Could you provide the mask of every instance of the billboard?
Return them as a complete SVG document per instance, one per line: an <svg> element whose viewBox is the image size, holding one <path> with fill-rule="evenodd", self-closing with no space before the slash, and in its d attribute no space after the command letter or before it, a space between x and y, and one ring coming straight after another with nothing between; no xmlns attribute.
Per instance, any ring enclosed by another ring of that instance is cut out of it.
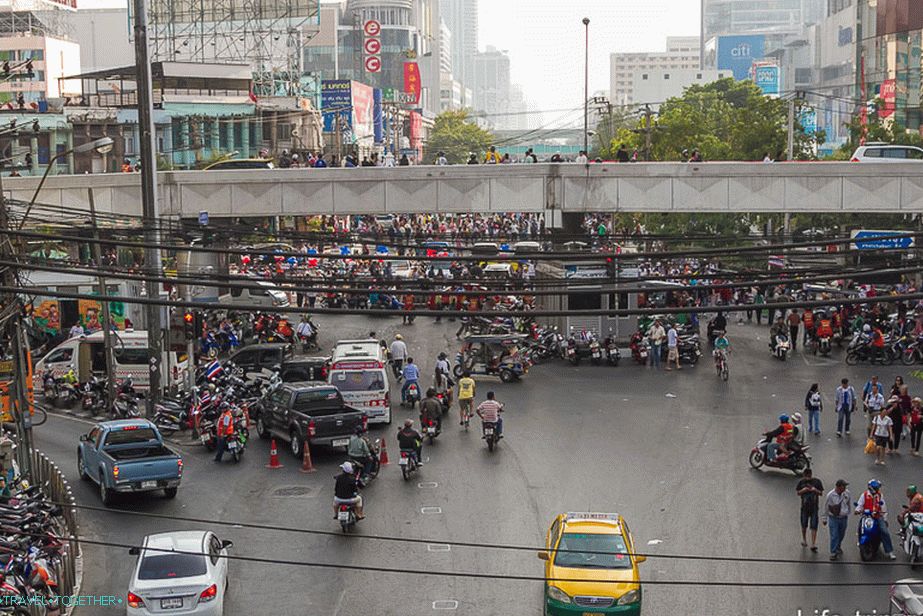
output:
<svg viewBox="0 0 923 616"><path fill-rule="evenodd" d="M419 65L415 62L404 62L404 93L408 94L409 98L406 102L410 104L418 104L420 99L422 85Z"/></svg>
<svg viewBox="0 0 923 616"><path fill-rule="evenodd" d="M352 107L351 122L352 133L354 141L371 141L374 137L374 89L368 85L352 81L352 96L351 103Z"/></svg>
<svg viewBox="0 0 923 616"><path fill-rule="evenodd" d="M730 70L736 80L744 80L749 78L751 69L754 61L762 59L764 55L765 39L764 35L748 35L746 36L724 36L718 37L717 48L717 70Z"/></svg>
<svg viewBox="0 0 923 616"><path fill-rule="evenodd" d="M376 144L380 144L384 142L384 122L383 99L383 95L382 90L376 88L373 94L374 98L373 109L373 118L374 141Z"/></svg>
<svg viewBox="0 0 923 616"><path fill-rule="evenodd" d="M754 62L752 66L753 79L756 84L762 91L764 95L771 96L778 96L780 91L780 68L776 63L762 62Z"/></svg>
<svg viewBox="0 0 923 616"><path fill-rule="evenodd" d="M889 79L882 82L879 95L882 100L882 104L878 112L879 117L883 119L891 117L895 113L896 105L897 83L895 79Z"/></svg>
<svg viewBox="0 0 923 616"><path fill-rule="evenodd" d="M344 114L348 117L352 104L351 80L322 80L321 85L321 107L324 124L324 132L335 132L336 120L338 116L342 118Z"/></svg>

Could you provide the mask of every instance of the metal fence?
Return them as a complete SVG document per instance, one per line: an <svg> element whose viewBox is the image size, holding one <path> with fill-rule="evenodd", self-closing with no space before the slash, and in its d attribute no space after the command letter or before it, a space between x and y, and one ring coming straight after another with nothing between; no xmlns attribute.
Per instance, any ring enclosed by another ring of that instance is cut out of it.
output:
<svg viewBox="0 0 923 616"><path fill-rule="evenodd" d="M57 570L58 594L63 597L72 597L78 593L82 575L82 564L80 558L80 547L77 538L77 512L74 506L76 502L70 486L63 473L54 462L41 452L33 449L32 462L33 484L42 486L47 496L55 502L69 504L62 506L63 512L64 528L62 534L71 538L65 544ZM34 606L31 613L35 616L44 615L44 607ZM65 606L62 613L67 614L72 610Z"/></svg>

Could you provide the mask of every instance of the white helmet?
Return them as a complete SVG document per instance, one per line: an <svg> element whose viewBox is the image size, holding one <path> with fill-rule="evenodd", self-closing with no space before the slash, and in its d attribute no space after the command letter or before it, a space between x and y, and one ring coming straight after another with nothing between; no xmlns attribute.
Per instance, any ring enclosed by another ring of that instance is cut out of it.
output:
<svg viewBox="0 0 923 616"><path fill-rule="evenodd" d="M340 469L343 470L344 473L348 474L352 474L353 472L353 467L351 463L347 461L340 465Z"/></svg>
<svg viewBox="0 0 923 616"><path fill-rule="evenodd" d="M863 327L863 331L867 333L871 331L871 327L869 324L865 324Z"/></svg>

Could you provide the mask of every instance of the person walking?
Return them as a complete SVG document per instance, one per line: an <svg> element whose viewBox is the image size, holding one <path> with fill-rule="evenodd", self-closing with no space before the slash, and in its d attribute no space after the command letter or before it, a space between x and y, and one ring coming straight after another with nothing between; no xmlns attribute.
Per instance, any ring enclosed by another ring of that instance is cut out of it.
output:
<svg viewBox="0 0 923 616"><path fill-rule="evenodd" d="M651 343L651 366L658 369L660 368L662 348L663 342L666 337L666 333L659 319L656 319L647 333Z"/></svg>
<svg viewBox="0 0 923 616"><path fill-rule="evenodd" d="M806 395L805 402L805 408L808 414L808 432L817 435L821 434L819 426L820 415L823 405L818 383L813 383Z"/></svg>
<svg viewBox="0 0 923 616"><path fill-rule="evenodd" d="M923 438L923 401L918 397L913 397L911 404L911 409L908 420L910 426L911 450L911 455L918 457L921 441Z"/></svg>
<svg viewBox="0 0 923 616"><path fill-rule="evenodd" d="M796 350L797 346L799 327L801 320L797 309L792 309L791 313L788 316L788 324L789 326L791 347L794 352Z"/></svg>
<svg viewBox="0 0 923 616"><path fill-rule="evenodd" d="M823 492L823 483L818 479L813 477L813 470L809 467L804 470L803 477L796 486L796 494L800 496L801 501L800 518L801 525L802 547L808 547L806 534L809 525L811 529L811 544L810 548L812 552L817 552L816 540L818 527L819 499Z"/></svg>
<svg viewBox="0 0 923 616"><path fill-rule="evenodd" d="M678 343L678 334L675 325L671 324L667 332L667 342L668 350L666 371L673 370L670 366L671 362L673 362L677 370L682 370L679 362Z"/></svg>
<svg viewBox="0 0 923 616"><path fill-rule="evenodd" d="M836 433L837 437L841 437L843 432L848 436L850 432L851 414L855 408L856 404L856 394L854 389L849 383L847 378L841 379L841 386L836 389L835 396L835 406L837 413L837 426Z"/></svg>
<svg viewBox="0 0 923 616"><path fill-rule="evenodd" d="M834 489L827 493L822 520L824 527L829 525L830 541L830 560L835 562L842 554L841 545L845 535L851 507L851 496L847 488L848 484L844 479L837 479Z"/></svg>
<svg viewBox="0 0 923 616"><path fill-rule="evenodd" d="M867 421L867 434L870 438L872 434L872 428L874 419L887 404L881 392L881 385L878 383L871 383L866 386L870 386L869 392L864 399L864 408Z"/></svg>
<svg viewBox="0 0 923 616"><path fill-rule="evenodd" d="M884 406L873 421L873 437L875 442L876 452L876 464L885 465L885 451L889 444L893 436L893 422L889 414L889 408Z"/></svg>

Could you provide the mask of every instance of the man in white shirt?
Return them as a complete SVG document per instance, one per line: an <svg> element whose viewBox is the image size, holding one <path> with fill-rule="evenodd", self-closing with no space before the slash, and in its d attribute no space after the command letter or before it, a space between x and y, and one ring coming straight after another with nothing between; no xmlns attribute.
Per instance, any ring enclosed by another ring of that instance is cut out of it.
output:
<svg viewBox="0 0 923 616"><path fill-rule="evenodd" d="M666 337L666 333L659 319L657 319L647 333L649 339L651 344L651 365L656 368L660 368L662 346Z"/></svg>
<svg viewBox="0 0 923 616"><path fill-rule="evenodd" d="M678 352L678 334L674 325L670 325L667 334L668 353L667 362L667 370L671 370L670 363L674 362L677 370L681 369Z"/></svg>
<svg viewBox="0 0 923 616"><path fill-rule="evenodd" d="M401 334L396 334L395 339L392 343L390 349L391 358L394 372L396 377L400 378L400 377L404 362L407 356L407 347Z"/></svg>
<svg viewBox="0 0 923 616"><path fill-rule="evenodd" d="M882 393L880 384L874 383L865 399L865 411L867 422L867 432L870 437L874 418L878 415L882 408L885 406L886 402Z"/></svg>
<svg viewBox="0 0 923 616"><path fill-rule="evenodd" d="M586 152L582 151L581 150L575 159L575 163L584 165L588 163L588 158L586 154Z"/></svg>

